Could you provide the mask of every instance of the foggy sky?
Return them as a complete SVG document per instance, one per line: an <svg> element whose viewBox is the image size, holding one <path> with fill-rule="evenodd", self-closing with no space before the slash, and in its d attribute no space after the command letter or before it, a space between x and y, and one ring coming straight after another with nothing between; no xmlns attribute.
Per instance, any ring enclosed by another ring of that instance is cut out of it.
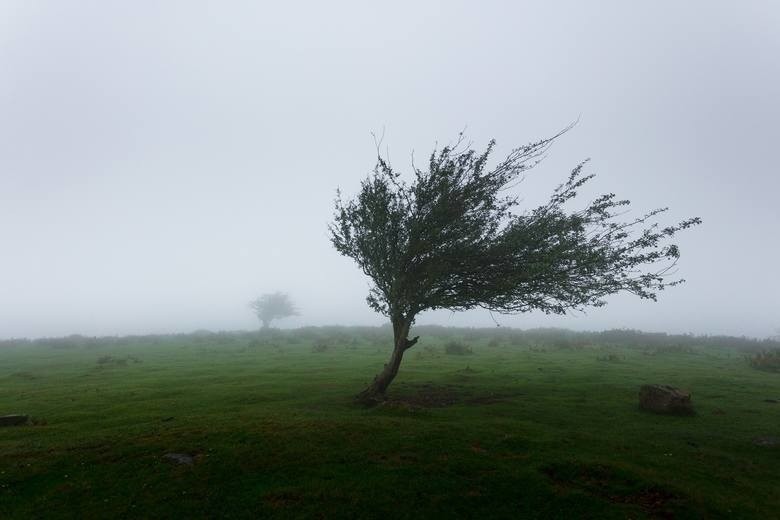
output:
<svg viewBox="0 0 780 520"><path fill-rule="evenodd" d="M607 307L563 318L532 314L495 318L506 327L564 326L576 329L633 328L656 331L768 336L780 325L778 122L780 111L780 4L772 1L606 2L136 2L6 0L0 4L0 337L122 334L253 328L259 326L246 303L264 292L289 291L302 315L279 323L283 326L384 323L365 304L368 282L356 266L332 250L327 231L337 186L351 196L376 161L371 131L383 132L394 168L409 173L410 154L425 158L436 143L454 139L463 128L478 148L497 138L496 159L518 145L551 135L579 117L581 122L553 146L547 159L517 188L529 207L542 202L582 159L591 158L587 171L597 174L579 204L604 191L632 201L633 214L669 205L664 224L699 215L705 223L680 235L679 273L688 283L661 293L657 304L618 294ZM426 313L417 322L493 327L489 313Z"/></svg>

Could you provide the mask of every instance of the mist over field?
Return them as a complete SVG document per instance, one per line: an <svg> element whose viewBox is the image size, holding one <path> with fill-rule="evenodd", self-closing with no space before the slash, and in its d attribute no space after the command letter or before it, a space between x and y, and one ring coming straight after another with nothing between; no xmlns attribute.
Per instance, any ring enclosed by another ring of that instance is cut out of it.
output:
<svg viewBox="0 0 780 520"><path fill-rule="evenodd" d="M7 0L0 2L0 519L213 518L768 519L780 512L780 216L777 150L780 98L780 3L771 0L656 2L597 1L253 2Z"/></svg>
<svg viewBox="0 0 780 520"><path fill-rule="evenodd" d="M705 224L678 238L682 254L677 271L688 283L661 294L657 303L615 294L605 307L558 318L537 313L491 317L487 311L425 312L417 323L457 326L555 326L583 330L625 328L682 333L771 336L780 325L780 277L776 275L779 183L774 155L780 91L780 8L773 2L598 3L412 2L377 6L358 2L288 4L159 2L11 2L0 5L0 331L0 337L131 334L250 329L260 325L246 303L261 294L284 290L295 300L301 315L278 322L281 327L334 324L375 325L386 321L365 305L368 282L352 262L333 251L327 232L337 187L351 197L375 163L376 149L370 133L384 134L382 146L395 168L409 176L412 152L423 162L437 144L454 140L462 129L478 149L497 139L496 160L514 147L548 136L580 119L516 189L529 208L542 202L581 160L591 158L586 171L597 174L578 203L605 191L632 200L632 215L669 205L664 223L699 215Z"/></svg>

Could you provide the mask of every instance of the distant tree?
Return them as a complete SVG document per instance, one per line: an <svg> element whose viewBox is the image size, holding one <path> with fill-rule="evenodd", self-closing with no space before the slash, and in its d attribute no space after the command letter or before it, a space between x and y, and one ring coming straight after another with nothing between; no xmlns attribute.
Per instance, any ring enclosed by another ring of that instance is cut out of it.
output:
<svg viewBox="0 0 780 520"><path fill-rule="evenodd" d="M554 190L548 202L530 211L514 213L520 199L510 191L535 164L559 135L514 149L508 156L490 168L487 162L496 142L492 141L480 154L464 143L462 134L456 144L432 151L425 171L412 165L414 176L408 184L379 153L373 173L362 182L360 193L353 199L345 201L337 190L334 220L329 227L332 243L338 252L353 259L372 282L367 300L370 307L391 319L395 342L389 361L357 400L367 403L380 402L399 369L404 352L416 344L420 337L407 338L418 313L434 309L462 310L480 308L503 313L520 313L535 310L557 314L605 304L605 296L624 290L642 298L656 300L656 292L684 281L666 279L680 254L677 245L665 243L679 231L700 223L697 217L663 228L650 221L667 208L658 209L628 221L617 220L630 201L616 200L614 194L601 195L578 211L566 208L584 184L594 176L582 174L585 161L572 170L567 181Z"/></svg>
<svg viewBox="0 0 780 520"><path fill-rule="evenodd" d="M276 292L263 295L250 303L249 306L255 313L262 324L263 329L269 328L271 321L275 319L279 319L299 314L298 312L287 294L280 292Z"/></svg>

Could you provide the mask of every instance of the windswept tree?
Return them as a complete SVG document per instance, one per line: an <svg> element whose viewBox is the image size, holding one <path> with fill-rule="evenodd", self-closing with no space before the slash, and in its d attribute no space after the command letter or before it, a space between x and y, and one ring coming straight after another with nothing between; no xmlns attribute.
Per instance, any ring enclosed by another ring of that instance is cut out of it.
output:
<svg viewBox="0 0 780 520"><path fill-rule="evenodd" d="M483 152L476 151L460 137L456 144L433 150L425 170L412 165L413 175L408 182L379 153L373 173L364 180L356 197L347 201L337 192L334 220L329 227L332 243L338 252L353 259L372 282L367 300L370 307L390 318L395 341L389 360L371 384L356 397L367 404L381 401L399 369L404 353L416 344L420 337L409 338L410 328L420 312L436 309L462 310L481 308L500 313L521 313L536 310L557 315L591 306L603 306L607 295L623 291L655 301L657 292L684 281L667 278L680 255L677 245L667 242L679 231L700 223L700 218L693 218L662 228L653 219L668 209L656 209L633 219L621 220L629 201L616 199L614 194L601 195L579 209L570 208L580 188L594 176L584 174L585 161L574 168L566 181L555 189L546 204L518 213L519 199L513 190L525 172L537 164L557 136L516 148L497 164L488 165L495 144L492 140Z"/></svg>
<svg viewBox="0 0 780 520"><path fill-rule="evenodd" d="M262 329L268 329L272 320L279 319L299 314L288 295L281 292L265 294L249 303L249 307L253 310L262 324Z"/></svg>

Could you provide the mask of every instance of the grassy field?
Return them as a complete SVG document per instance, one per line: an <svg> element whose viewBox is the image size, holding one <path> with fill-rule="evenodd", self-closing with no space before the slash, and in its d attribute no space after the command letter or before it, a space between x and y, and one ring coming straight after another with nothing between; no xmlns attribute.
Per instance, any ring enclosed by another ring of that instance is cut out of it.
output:
<svg viewBox="0 0 780 520"><path fill-rule="evenodd" d="M424 331L420 343L408 352L387 404L370 410L353 405L351 399L381 367L390 351L386 329L305 329L287 332L64 340L0 345L0 414L23 413L32 416L30 425L0 428L0 518L247 518L270 517L373 518L467 517L476 518L777 518L780 513L780 447L755 444L759 437L780 437L780 374L751 368L742 352L725 346L591 344L587 341L551 340L450 329ZM692 417L658 416L638 410L637 390L644 383L671 384L691 391L697 414ZM171 452L194 456L194 464L180 464L163 457ZM446 354L446 345L454 341L473 352L462 355Z"/></svg>

